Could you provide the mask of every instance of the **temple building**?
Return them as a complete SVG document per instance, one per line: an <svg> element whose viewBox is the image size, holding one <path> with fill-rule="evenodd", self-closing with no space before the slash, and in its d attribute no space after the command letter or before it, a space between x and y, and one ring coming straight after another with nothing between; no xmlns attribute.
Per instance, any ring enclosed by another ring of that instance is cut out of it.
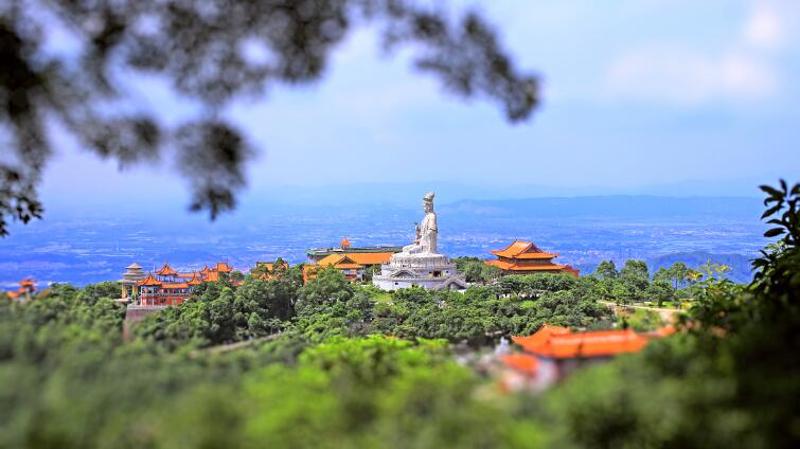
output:
<svg viewBox="0 0 800 449"><path fill-rule="evenodd" d="M126 270L123 274L121 282L122 286L122 296L120 301L125 303L134 301L137 296L138 292L137 284L141 281L145 279L146 275L140 264L134 262L126 268Z"/></svg>
<svg viewBox="0 0 800 449"><path fill-rule="evenodd" d="M498 258L495 260L489 260L485 262L488 265L498 268L507 274L559 273L566 273L578 277L579 271L571 266L560 264L553 262L554 258L558 257L558 254L543 251L532 242L517 240L504 249L490 251Z"/></svg>
<svg viewBox="0 0 800 449"><path fill-rule="evenodd" d="M352 247L348 239L344 238L338 248L314 249L308 251L309 263L303 266L303 276L304 282L315 278L320 268L332 267L342 272L347 279L353 282L365 281L368 270L378 270L381 265L388 263L392 255L401 251L402 247L379 246L375 247Z"/></svg>
<svg viewBox="0 0 800 449"><path fill-rule="evenodd" d="M557 326L543 325L534 335L512 337L512 341L521 348L522 352L501 356L500 360L506 369L501 383L508 389L518 389L541 390L564 378L579 368L607 361L619 355L641 351L652 338L664 337L674 333L674 328L668 326L656 332L639 334L630 329L620 330L608 330L584 332L572 332L569 328Z"/></svg>
<svg viewBox="0 0 800 449"><path fill-rule="evenodd" d="M289 269L289 263L280 258L273 262L267 262L257 261L255 267L250 270L250 275L258 279L268 281L278 279L285 271Z"/></svg>
<svg viewBox="0 0 800 449"><path fill-rule="evenodd" d="M203 282L216 282L229 276L233 272L233 268L229 264L225 262L219 262L211 268L206 266L198 272L200 273ZM188 274L184 276L184 277L188 277Z"/></svg>
<svg viewBox="0 0 800 449"><path fill-rule="evenodd" d="M393 246L354 247L347 238L343 238L340 243L339 247L331 248L317 248L308 250L307 255L310 263L314 264L331 255L344 254L350 255L361 254L367 255L374 254L376 258L385 259L388 261L388 257L392 254L400 252L403 247Z"/></svg>
<svg viewBox="0 0 800 449"><path fill-rule="evenodd" d="M26 302L31 300L33 295L36 291L36 282L31 278L25 278L19 282L19 288L14 291L5 292L10 300L15 301Z"/></svg>
<svg viewBox="0 0 800 449"><path fill-rule="evenodd" d="M127 267L122 279L123 289L123 302L130 302L134 305L148 307L154 306L158 307L178 305L190 298L195 287L207 282L215 282L228 277L233 269L227 262L220 262L211 268L207 266L198 271L184 272L178 272L167 263L154 273L150 273L145 276L140 266L135 263Z"/></svg>

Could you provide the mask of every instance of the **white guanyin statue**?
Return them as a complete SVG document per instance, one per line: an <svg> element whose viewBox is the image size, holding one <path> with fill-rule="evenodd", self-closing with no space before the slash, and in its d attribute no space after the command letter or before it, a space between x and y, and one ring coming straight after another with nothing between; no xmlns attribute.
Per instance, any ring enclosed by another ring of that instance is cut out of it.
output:
<svg viewBox="0 0 800 449"><path fill-rule="evenodd" d="M402 251L391 256L389 263L381 265L381 271L373 276L373 284L384 290L394 290L411 287L419 287L431 289L451 289L462 290L467 287L464 277L458 272L455 265L444 255L438 253L438 231L437 216L434 210L434 192L429 192L423 198L423 204L425 215L421 222L416 226L416 236L413 243L403 247Z"/></svg>
<svg viewBox="0 0 800 449"><path fill-rule="evenodd" d="M407 254L433 254L437 253L437 238L438 234L437 217L434 208L433 202L435 194L431 192L425 195L423 199L423 207L425 212L425 216L420 224L416 226L416 237L415 242L410 245L404 246L402 253Z"/></svg>

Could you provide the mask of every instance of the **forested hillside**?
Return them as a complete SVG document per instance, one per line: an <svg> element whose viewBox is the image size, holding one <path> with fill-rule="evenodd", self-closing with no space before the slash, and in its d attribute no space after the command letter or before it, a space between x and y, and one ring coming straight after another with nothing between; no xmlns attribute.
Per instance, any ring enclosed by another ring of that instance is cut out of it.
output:
<svg viewBox="0 0 800 449"><path fill-rule="evenodd" d="M755 261L756 275L749 285L735 284L723 278L725 267L709 264L700 272L677 264L651 274L644 262L632 261L619 268L607 261L593 275L580 278L550 275L497 277L497 273L476 269L475 260L458 261L476 284L464 294L410 289L390 294L346 282L338 272L329 269L303 286L296 267L267 282L250 276L238 287L224 281L205 286L190 301L146 318L125 342L122 331L125 309L115 301L119 286L109 282L80 288L56 284L25 303L0 300L0 448L79 448L340 447L610 448L707 447L790 448L799 441L797 397L800 393L797 329L800 325L800 185L776 189L765 187L771 229L766 235L780 238ZM606 305L651 302L683 310L676 335L650 344L645 351L584 370L542 394L504 392L476 361L490 354L502 337L531 334L545 323L580 329L661 326L638 317L617 318Z"/></svg>

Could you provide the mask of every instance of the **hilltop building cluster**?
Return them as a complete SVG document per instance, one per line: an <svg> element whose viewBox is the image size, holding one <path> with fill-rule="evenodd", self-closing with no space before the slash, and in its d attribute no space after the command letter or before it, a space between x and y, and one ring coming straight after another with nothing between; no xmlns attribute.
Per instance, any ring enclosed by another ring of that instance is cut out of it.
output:
<svg viewBox="0 0 800 449"><path fill-rule="evenodd" d="M302 275L304 282L315 279L320 269L331 268L338 270L351 282L369 282L381 289L389 291L416 286L433 290L449 289L464 290L469 285L448 256L438 251L438 231L437 215L434 209L434 192L423 196L424 217L415 228L415 241L405 246L353 247L345 237L336 248L312 249L307 252L308 262L302 265ZM204 283L217 281L229 277L234 269L226 262L220 262L195 271L178 272L166 262L160 269L147 273L137 262L127 266L121 280L122 288L120 301L134 307L161 307L178 305L189 299L196 288ZM580 273L571 266L554 262L558 254L545 251L530 241L515 240L507 248L490 251L497 259L484 261L487 265L497 268L504 274L553 273L566 273L577 277ZM288 263L280 259L275 263L258 262L250 274L264 280L276 279L281 271L289 268ZM7 292L9 298L19 300L30 299L36 287L32 279L22 280L19 290Z"/></svg>
<svg viewBox="0 0 800 449"><path fill-rule="evenodd" d="M402 252L402 247L385 246L365 247L353 247L348 239L343 238L338 248L316 249L309 250L307 254L310 262L303 266L303 278L305 282L315 278L319 269L329 267L334 268L342 272L346 279L355 282L361 282L366 280L367 276L384 264L388 263L394 253Z"/></svg>
<svg viewBox="0 0 800 449"><path fill-rule="evenodd" d="M206 266L197 271L179 272L174 269L167 263L154 273L145 274L141 266L136 263L129 265L123 275L122 284L122 301L131 303L141 306L168 306L179 305L190 297L195 287L207 282L216 282L229 276L233 269L227 262L219 262L210 268Z"/></svg>
<svg viewBox="0 0 800 449"><path fill-rule="evenodd" d="M36 291L36 282L31 278L25 278L19 282L19 287L15 290L6 292L6 294L10 300L23 302L31 300L32 296Z"/></svg>

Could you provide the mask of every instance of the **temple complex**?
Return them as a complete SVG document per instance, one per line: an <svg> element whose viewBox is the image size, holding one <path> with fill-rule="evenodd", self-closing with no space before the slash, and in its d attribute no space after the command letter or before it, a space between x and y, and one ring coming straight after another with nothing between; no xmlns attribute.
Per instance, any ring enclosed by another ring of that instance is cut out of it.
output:
<svg viewBox="0 0 800 449"><path fill-rule="evenodd" d="M382 265L388 263L392 255L401 251L402 247L381 246L371 247L352 247L348 239L344 238L338 248L314 249L308 251L309 263L303 266L303 278L305 282L315 278L320 268L332 267L342 272L347 279L353 282L365 280L368 270L377 270Z"/></svg>
<svg viewBox="0 0 800 449"><path fill-rule="evenodd" d="M490 251L498 258L495 260L491 260L484 262L488 265L498 268L507 274L559 273L565 273L578 277L579 271L569 265L558 264L552 261L559 255L554 253L546 252L542 250L532 242L517 240L504 249Z"/></svg>
<svg viewBox="0 0 800 449"><path fill-rule="evenodd" d="M416 226L416 237L413 243L402 248L401 252L391 255L389 261L381 266L381 271L373 277L373 284L384 290L396 290L416 286L434 290L447 289L463 290L467 288L467 284L463 277L446 255L438 253L438 230L437 217L434 211L434 193L430 192L423 197L423 207L425 214L421 223Z"/></svg>
<svg viewBox="0 0 800 449"><path fill-rule="evenodd" d="M32 296L36 291L36 282L31 278L25 278L19 282L19 287L16 291L11 291L5 292L10 300L24 302L32 300Z"/></svg>
<svg viewBox="0 0 800 449"><path fill-rule="evenodd" d="M127 267L122 280L122 301L136 306L151 307L159 307L179 305L190 297L194 288L206 282L215 282L226 278L234 270L227 262L220 262L210 268L206 266L199 271L179 272L166 263L154 273L149 273L145 275L140 265L134 263Z"/></svg>
<svg viewBox="0 0 800 449"><path fill-rule="evenodd" d="M310 263L316 264L326 257L333 255L360 255L362 261L367 262L370 260L387 260L393 254L401 251L403 247L391 246L355 247L353 247L347 238L343 238L340 243L339 247L331 248L317 248L308 250L307 255Z"/></svg>

